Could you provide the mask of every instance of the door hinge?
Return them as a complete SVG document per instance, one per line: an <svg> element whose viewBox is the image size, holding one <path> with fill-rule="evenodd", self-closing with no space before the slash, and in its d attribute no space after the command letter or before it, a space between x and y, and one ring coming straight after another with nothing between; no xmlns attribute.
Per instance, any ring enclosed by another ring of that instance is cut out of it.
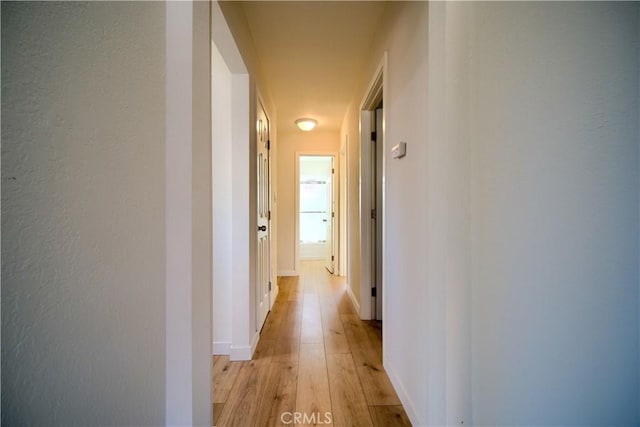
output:
<svg viewBox="0 0 640 427"><path fill-rule="evenodd" d="M331 257L331 261L334 261L334 257L333 254Z"/></svg>
<svg viewBox="0 0 640 427"><path fill-rule="evenodd" d="M376 297L377 295L377 289L376 287L372 287L371 290L371 295L372 297Z"/></svg>
<svg viewBox="0 0 640 427"><path fill-rule="evenodd" d="M371 219L376 219L376 211L377 210L373 209L371 211Z"/></svg>
<svg viewBox="0 0 640 427"><path fill-rule="evenodd" d="M335 170L336 169L332 168L332 174L335 174Z"/></svg>
<svg viewBox="0 0 640 427"><path fill-rule="evenodd" d="M335 214L333 211L332 213L332 218L336 217L335 216Z"/></svg>
<svg viewBox="0 0 640 427"><path fill-rule="evenodd" d="M269 210L267 215L267 219L270 220L271 220L271 211Z"/></svg>
<svg viewBox="0 0 640 427"><path fill-rule="evenodd" d="M270 150L270 141L268 138L267 142L266 147L267 145L267 150Z"/></svg>
<svg viewBox="0 0 640 427"><path fill-rule="evenodd" d="M371 131L371 139L372 141L376 141L377 139L377 134L374 130L372 133Z"/></svg>
<svg viewBox="0 0 640 427"><path fill-rule="evenodd" d="M272 284L271 281L269 281L268 288L268 289L270 292L272 288Z"/></svg>

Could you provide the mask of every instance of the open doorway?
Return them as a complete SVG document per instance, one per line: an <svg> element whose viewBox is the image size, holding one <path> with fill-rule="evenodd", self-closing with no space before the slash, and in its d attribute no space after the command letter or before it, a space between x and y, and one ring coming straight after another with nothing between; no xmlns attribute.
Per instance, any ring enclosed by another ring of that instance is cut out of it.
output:
<svg viewBox="0 0 640 427"><path fill-rule="evenodd" d="M297 196L298 249L297 253L300 260L323 260L326 268L332 275L335 271L336 242L335 211L336 204L335 197L335 155L298 155L297 162Z"/></svg>

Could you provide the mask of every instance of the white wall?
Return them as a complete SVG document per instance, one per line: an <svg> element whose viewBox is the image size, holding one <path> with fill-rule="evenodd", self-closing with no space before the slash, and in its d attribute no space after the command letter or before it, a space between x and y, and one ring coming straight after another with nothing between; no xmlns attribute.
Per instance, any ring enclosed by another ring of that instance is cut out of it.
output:
<svg viewBox="0 0 640 427"><path fill-rule="evenodd" d="M559 4L488 4L477 7L473 49L477 59L472 181L473 201L473 335L472 355L474 420L477 424L596 425L638 425L638 254L638 4L600 3L563 3Z"/></svg>
<svg viewBox="0 0 640 427"><path fill-rule="evenodd" d="M169 16L163 3L2 3L3 122L2 251L2 421L7 424L160 425L167 423L202 424L210 423L210 251L210 234L200 232L207 229L210 182L209 156L194 163L191 155L199 157L209 142L208 54L200 55L203 40L208 49L208 6L184 3L182 13ZM167 58L178 50L196 54L182 56L168 68ZM166 156L174 147L176 131L180 134L179 158ZM174 204L176 191L184 193L190 203ZM182 294L179 300L169 297L179 279ZM186 345L173 352L177 336L186 336ZM171 31L184 17L179 38Z"/></svg>
<svg viewBox="0 0 640 427"><path fill-rule="evenodd" d="M164 64L165 9L163 3L75 4L2 3L2 183L2 417L6 424L163 424L165 419L165 165L165 95Z"/></svg>
<svg viewBox="0 0 640 427"><path fill-rule="evenodd" d="M3 421L11 423L67 423L73 420L89 424L112 416L101 401L117 407L121 422L163 422L164 355L163 340L164 306L164 297L152 289L164 283L164 209L163 202L164 80L151 70L164 68L164 49L153 41L164 33L163 6L114 8L104 6L81 8L67 5L3 4L3 204ZM114 26L121 30L104 38L83 36ZM146 33L136 27L144 18L150 23ZM142 110L135 121L127 111ZM118 20L118 15L126 10L128 19ZM141 305L146 306L146 317L138 313ZM158 122L156 127L144 126L145 121ZM144 52L147 61L136 60ZM147 350L159 356L147 358ZM75 373L65 378L59 372ZM102 381L103 388L92 387ZM107 72L113 62L115 70ZM136 98L127 97L132 90Z"/></svg>
<svg viewBox="0 0 640 427"><path fill-rule="evenodd" d="M386 161L386 214L384 364L414 425L527 425L635 425L639 422L638 195L638 10L635 4L433 2L392 5L388 8L365 75L340 132L357 146L357 109L384 49L388 51L386 149L401 140L407 142L407 158ZM350 236L350 284L356 295L359 288L357 236ZM349 206L357 206L357 183L349 182ZM358 160L349 159L349 179L358 178ZM349 219L352 230L359 214L350 211ZM359 147L350 147L349 155L357 155Z"/></svg>
<svg viewBox="0 0 640 427"><path fill-rule="evenodd" d="M297 210L295 199L295 193L297 184L295 174L296 152L322 154L336 154L339 150L340 142L338 132L314 130L310 132L297 131L293 132L283 132L278 134L277 173L277 193L279 210L278 215L278 234L277 238L278 248L278 275L298 275L295 256L296 241L295 234L295 229Z"/></svg>

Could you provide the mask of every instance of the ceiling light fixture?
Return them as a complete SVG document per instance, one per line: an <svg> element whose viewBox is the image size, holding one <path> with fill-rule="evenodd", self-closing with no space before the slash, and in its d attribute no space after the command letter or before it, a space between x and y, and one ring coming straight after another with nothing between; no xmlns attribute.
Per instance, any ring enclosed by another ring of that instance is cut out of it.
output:
<svg viewBox="0 0 640 427"><path fill-rule="evenodd" d="M303 131L310 131L314 129L318 122L314 119L308 118L300 118L295 121L296 125Z"/></svg>

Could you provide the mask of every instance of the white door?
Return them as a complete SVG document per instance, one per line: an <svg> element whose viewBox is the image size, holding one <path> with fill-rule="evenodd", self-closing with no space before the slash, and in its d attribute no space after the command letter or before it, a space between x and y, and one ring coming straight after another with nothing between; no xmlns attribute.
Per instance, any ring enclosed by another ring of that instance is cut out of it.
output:
<svg viewBox="0 0 640 427"><path fill-rule="evenodd" d="M269 122L262 104L258 101L257 110L257 249L256 264L257 268L256 277L256 330L260 330L264 324L270 305L269 301L271 284L270 279L270 232L269 228L270 212L269 199L270 201L269 174Z"/></svg>

